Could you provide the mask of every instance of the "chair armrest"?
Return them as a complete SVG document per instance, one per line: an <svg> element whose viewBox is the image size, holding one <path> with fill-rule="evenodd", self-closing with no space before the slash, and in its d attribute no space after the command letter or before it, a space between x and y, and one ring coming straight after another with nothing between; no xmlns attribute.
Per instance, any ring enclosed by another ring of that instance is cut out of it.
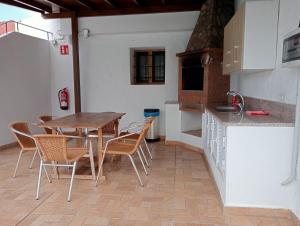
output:
<svg viewBox="0 0 300 226"><path fill-rule="evenodd" d="M19 134L26 137L30 138L34 140L33 136L29 134L21 132L12 128L10 129L15 133Z"/></svg>

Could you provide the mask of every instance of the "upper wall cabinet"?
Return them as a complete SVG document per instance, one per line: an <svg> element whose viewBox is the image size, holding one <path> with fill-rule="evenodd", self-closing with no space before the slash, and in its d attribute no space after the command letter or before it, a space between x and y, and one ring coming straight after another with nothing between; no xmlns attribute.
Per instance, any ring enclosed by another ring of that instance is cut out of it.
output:
<svg viewBox="0 0 300 226"><path fill-rule="evenodd" d="M264 70L269 70L275 68L276 59L277 39L278 9L278 1L262 0L264 1L247 1L241 6L225 28L224 33L224 45L223 68L223 74L230 74L236 72L252 72Z"/></svg>

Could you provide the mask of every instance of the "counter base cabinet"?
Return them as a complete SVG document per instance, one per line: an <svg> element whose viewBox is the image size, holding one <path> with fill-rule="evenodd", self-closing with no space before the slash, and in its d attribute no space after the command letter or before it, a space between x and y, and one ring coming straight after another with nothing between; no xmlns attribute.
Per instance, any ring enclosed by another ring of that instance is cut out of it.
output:
<svg viewBox="0 0 300 226"><path fill-rule="evenodd" d="M224 206L249 207L280 208L290 208L289 204L293 197L294 189L293 185L287 186L282 186L281 183L289 175L291 159L293 136L293 127L272 127L250 126L225 126L210 112L206 110L203 129L205 148L205 154L220 193Z"/></svg>

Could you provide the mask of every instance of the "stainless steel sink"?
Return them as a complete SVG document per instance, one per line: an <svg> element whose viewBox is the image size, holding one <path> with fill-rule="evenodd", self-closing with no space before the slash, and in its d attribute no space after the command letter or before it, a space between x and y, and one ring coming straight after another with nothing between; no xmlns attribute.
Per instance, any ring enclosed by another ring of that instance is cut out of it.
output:
<svg viewBox="0 0 300 226"><path fill-rule="evenodd" d="M225 105L223 106L216 106L215 109L216 111L221 112L236 112L238 111L236 107L229 105Z"/></svg>

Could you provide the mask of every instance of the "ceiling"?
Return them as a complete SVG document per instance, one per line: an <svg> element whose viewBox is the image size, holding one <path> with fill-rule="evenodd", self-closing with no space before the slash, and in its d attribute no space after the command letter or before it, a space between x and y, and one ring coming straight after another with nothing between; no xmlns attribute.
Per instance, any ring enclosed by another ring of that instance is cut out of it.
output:
<svg viewBox="0 0 300 226"><path fill-rule="evenodd" d="M119 15L149 13L175 12L186 11L193 11L200 10L205 0L0 0L3 3L20 7L39 12L43 14L45 18L60 18L69 17L71 13L75 12L78 17L96 16ZM55 8L55 11L51 10Z"/></svg>

